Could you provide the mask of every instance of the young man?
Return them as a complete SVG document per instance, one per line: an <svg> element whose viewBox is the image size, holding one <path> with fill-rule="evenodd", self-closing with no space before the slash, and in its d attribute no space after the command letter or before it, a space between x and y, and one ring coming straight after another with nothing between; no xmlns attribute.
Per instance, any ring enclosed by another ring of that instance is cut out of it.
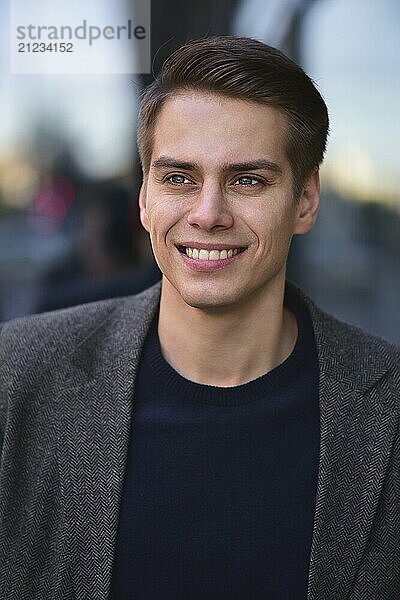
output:
<svg viewBox="0 0 400 600"><path fill-rule="evenodd" d="M394 600L400 597L400 524L399 349L323 314L301 291L285 281L285 267L292 235L307 233L315 223L319 200L318 168L324 155L328 125L327 109L315 86L299 67L275 49L246 38L218 37L191 42L173 54L144 96L139 121L139 144L144 176L139 202L143 225L150 234L154 255L163 274L162 282L137 296L86 305L5 324L0 341L1 430L3 438L0 487L1 541L0 596L9 599L225 599Z"/></svg>

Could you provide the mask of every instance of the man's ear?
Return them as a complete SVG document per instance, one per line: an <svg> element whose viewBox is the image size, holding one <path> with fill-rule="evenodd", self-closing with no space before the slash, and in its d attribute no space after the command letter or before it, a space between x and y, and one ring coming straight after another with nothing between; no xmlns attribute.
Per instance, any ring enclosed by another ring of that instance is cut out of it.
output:
<svg viewBox="0 0 400 600"><path fill-rule="evenodd" d="M320 186L319 169L315 168L304 184L301 193L300 197L297 202L298 204L298 208L294 233L297 234L304 234L311 230L316 221L319 207L320 193Z"/></svg>
<svg viewBox="0 0 400 600"><path fill-rule="evenodd" d="M140 189L139 196L140 219L143 226L147 232L150 232L150 227L149 220L147 212L146 203L147 187L145 182L143 182Z"/></svg>

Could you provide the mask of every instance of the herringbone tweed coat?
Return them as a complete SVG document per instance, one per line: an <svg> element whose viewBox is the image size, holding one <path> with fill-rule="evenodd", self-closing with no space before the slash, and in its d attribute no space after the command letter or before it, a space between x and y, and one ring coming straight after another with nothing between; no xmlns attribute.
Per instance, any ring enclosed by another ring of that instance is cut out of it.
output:
<svg viewBox="0 0 400 600"><path fill-rule="evenodd" d="M0 339L0 384L2 449L0 479L0 599L8 600L105 600L108 595L134 397L134 381L143 340L159 302L160 285L156 285L137 296L109 300L5 323ZM288 287L305 300L312 317L320 364L320 456L314 528L309 573L308 600L400 600L400 469L399 402L400 394L399 349L325 315L293 286Z"/></svg>

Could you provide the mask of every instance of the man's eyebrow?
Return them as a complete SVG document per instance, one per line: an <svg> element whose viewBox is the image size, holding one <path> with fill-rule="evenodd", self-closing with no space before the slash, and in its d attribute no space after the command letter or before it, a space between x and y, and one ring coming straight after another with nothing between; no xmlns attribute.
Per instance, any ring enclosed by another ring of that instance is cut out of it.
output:
<svg viewBox="0 0 400 600"><path fill-rule="evenodd" d="M282 169L278 164L266 159L259 159L240 163L228 163L222 166L222 170L225 172L238 172L260 170L268 170L282 175ZM155 168L173 168L187 170L201 170L201 169L199 164L172 158L165 156L160 156L159 158L153 161L152 166Z"/></svg>
<svg viewBox="0 0 400 600"><path fill-rule="evenodd" d="M200 170L200 166L196 163L186 162L188 161L183 161L165 156L161 156L152 162L153 168L173 168L187 170Z"/></svg>
<svg viewBox="0 0 400 600"><path fill-rule="evenodd" d="M232 163L224 165L223 170L226 171L246 171L263 170L267 170L272 171L278 174L282 174L282 168L278 164L266 159L258 159L247 162L239 163Z"/></svg>

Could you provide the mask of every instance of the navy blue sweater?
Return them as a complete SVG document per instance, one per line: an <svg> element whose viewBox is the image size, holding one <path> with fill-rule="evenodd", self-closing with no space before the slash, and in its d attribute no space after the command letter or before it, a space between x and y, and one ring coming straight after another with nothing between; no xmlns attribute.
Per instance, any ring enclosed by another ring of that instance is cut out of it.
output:
<svg viewBox="0 0 400 600"><path fill-rule="evenodd" d="M111 598L117 600L187 600L305 600L306 596L318 471L319 441L318 363L311 322L306 308L292 304L286 299L298 322L299 335L294 350L286 361L262 377L234 388L220 388L192 383L181 376L162 358L155 319L145 344L137 378L131 438L121 508L112 582Z"/></svg>

